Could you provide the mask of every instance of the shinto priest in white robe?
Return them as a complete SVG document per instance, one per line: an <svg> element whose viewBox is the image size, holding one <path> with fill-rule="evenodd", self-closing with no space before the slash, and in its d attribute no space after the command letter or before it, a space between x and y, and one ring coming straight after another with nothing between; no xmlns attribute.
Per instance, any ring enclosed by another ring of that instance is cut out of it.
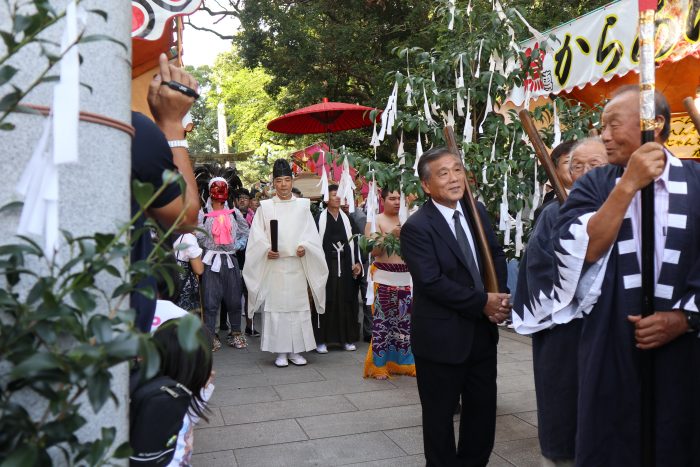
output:
<svg viewBox="0 0 700 467"><path fill-rule="evenodd" d="M264 311L261 350L278 353L301 352L316 349L311 318L309 297L313 299L316 311L322 315L325 310L325 289L328 271L320 237L311 214L309 200L304 198L281 199L276 196L271 199L261 201L251 226L246 253L246 262L243 275L248 291L248 316L252 318L255 312ZM272 219L278 220L278 250L280 255L279 259L268 259L267 255L271 248L270 223ZM299 245L305 249L305 255L300 258L295 254Z"/></svg>

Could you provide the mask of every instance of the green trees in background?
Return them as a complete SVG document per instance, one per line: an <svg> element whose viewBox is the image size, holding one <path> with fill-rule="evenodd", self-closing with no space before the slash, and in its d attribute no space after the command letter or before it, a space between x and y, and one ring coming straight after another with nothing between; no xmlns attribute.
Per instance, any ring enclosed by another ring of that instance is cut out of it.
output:
<svg viewBox="0 0 700 467"><path fill-rule="evenodd" d="M220 2L228 11L219 14L235 15L240 21L240 31L231 35L238 50L235 68L265 70L258 80L274 111L264 123L281 114L320 101L322 97L384 108L394 83L398 82L398 113L393 133L378 146L376 162L369 144L370 132L366 129L333 135L334 146L346 145L349 156L362 173L373 172L379 183L392 184L400 180L406 191L415 191L419 187L412 171L418 131L420 127L423 149L442 142L441 127L452 119L460 142L465 120L456 109L458 91L471 108L472 137L464 145L467 166L472 170L479 185L478 194L495 218L505 217L502 202L514 219L528 205L534 190L534 160L531 148L526 143L518 121L485 111L490 97L492 107L503 102L510 87L521 82L530 59L515 50L514 44L529 37L530 33L512 9L517 8L535 29L544 31L602 5L605 1L563 0L553 9L551 2L523 0L503 0L499 12L491 0L455 0L454 29L447 29L451 14L449 0L424 0L413 2L382 0L349 0L345 2L326 0L291 1L251 0ZM590 124L596 121L596 112L560 99L557 103L564 138L584 135ZM261 145L268 140L299 148L317 138L290 138L263 130L254 144ZM551 104L534 112L543 123L546 142L551 145L553 138ZM398 137L403 130L406 166L399 168ZM464 86L457 89L455 73L459 68L460 55L464 70ZM428 101L430 119L424 111L423 87ZM505 182L509 184L505 192L521 195L502 197ZM409 82L413 93L409 98L405 91ZM234 86L243 86L242 82L228 80ZM236 116L227 101L227 113ZM524 239L527 235L527 218L524 222ZM237 149L256 149L242 146L240 141Z"/></svg>

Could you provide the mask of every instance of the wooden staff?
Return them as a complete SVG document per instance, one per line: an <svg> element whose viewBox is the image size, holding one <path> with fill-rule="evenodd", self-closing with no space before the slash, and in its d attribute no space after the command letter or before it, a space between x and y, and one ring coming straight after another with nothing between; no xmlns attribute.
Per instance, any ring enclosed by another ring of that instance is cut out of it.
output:
<svg viewBox="0 0 700 467"><path fill-rule="evenodd" d="M481 251L484 270L484 281L485 291L489 293L499 293L498 279L496 274L495 267L489 244L481 217L479 213L475 199L471 191L469 181L465 179L465 191L463 200L473 219L478 243ZM454 154L460 156L460 152L455 139L453 128L447 125L443 130L448 150Z"/></svg>
<svg viewBox="0 0 700 467"><path fill-rule="evenodd" d="M693 97L686 97L683 101L684 106L688 114L691 119L698 134L700 134L700 113L696 107Z"/></svg>
<svg viewBox="0 0 700 467"><path fill-rule="evenodd" d="M655 14L658 0L639 0L639 35L640 51L639 55L640 95L640 113L641 143L653 142L655 138L656 113L655 108ZM654 312L655 279L654 224L654 187L653 181L641 190L641 251L642 317L651 316ZM655 398L655 351L644 350L640 352L641 440L641 466L652 467L656 465L655 450L655 413L656 409Z"/></svg>
<svg viewBox="0 0 700 467"><path fill-rule="evenodd" d="M535 151L537 157L543 167L550 182L554 190L560 205L566 201L567 197L566 191L556 172L556 168L537 130L531 115L527 109L523 109L518 112L523 128L530 140Z"/></svg>

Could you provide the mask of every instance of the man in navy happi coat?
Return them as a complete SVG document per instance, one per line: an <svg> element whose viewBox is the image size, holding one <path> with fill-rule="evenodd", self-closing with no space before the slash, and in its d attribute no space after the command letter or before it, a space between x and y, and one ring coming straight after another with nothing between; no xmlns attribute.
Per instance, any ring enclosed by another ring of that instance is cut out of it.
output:
<svg viewBox="0 0 700 467"><path fill-rule="evenodd" d="M553 325L552 320L552 293L554 277L554 253L553 236L560 209L558 201L554 200L542 210L531 235L520 267L513 309L513 322L516 332L532 336L533 363L538 413L538 434L544 466L555 466L560 467L573 465L575 452L576 414L578 388L577 371L578 344L582 319L561 325ZM593 137L574 143L561 143L569 149L570 163L567 168L574 183L592 169L607 165L608 158L601 138Z"/></svg>
<svg viewBox="0 0 700 467"><path fill-rule="evenodd" d="M662 146L670 132L670 111L663 95L657 92L655 142L640 145L638 87L624 87L618 90L603 112L603 139L611 165L593 171L578 181L561 210L555 233L556 274L553 295L553 321L558 324L583 317L579 348L579 395L576 446L576 466L640 466L641 419L639 358L642 352L654 351L655 366L655 410L656 466L691 466L700 463L700 347L698 313L700 295L700 165L690 161L680 161ZM640 267L641 233L641 209L640 190L653 181L655 193L655 314L641 319L642 297Z"/></svg>

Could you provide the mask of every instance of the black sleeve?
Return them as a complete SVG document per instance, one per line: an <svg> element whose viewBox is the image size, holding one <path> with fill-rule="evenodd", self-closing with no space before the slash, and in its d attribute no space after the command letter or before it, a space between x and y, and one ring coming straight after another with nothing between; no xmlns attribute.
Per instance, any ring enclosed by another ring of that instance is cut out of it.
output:
<svg viewBox="0 0 700 467"><path fill-rule="evenodd" d="M415 290L419 290L431 300L444 306L467 318L481 319L483 315L482 311L487 301L487 294L483 292L472 290L464 283L456 281L443 273L438 262L434 241L423 226L419 226L412 216L402 227L400 237L401 251L412 278Z"/></svg>
<svg viewBox="0 0 700 467"><path fill-rule="evenodd" d="M131 179L152 185L157 191L163 184L162 175L165 170L177 171L177 167L174 165L172 152L163 133L156 124L143 114L136 112L132 112L132 123L135 128L136 132L132 142L131 160L132 166ZM168 204L180 195L181 191L177 183L171 183L158 197L151 205L156 208L162 207Z"/></svg>

